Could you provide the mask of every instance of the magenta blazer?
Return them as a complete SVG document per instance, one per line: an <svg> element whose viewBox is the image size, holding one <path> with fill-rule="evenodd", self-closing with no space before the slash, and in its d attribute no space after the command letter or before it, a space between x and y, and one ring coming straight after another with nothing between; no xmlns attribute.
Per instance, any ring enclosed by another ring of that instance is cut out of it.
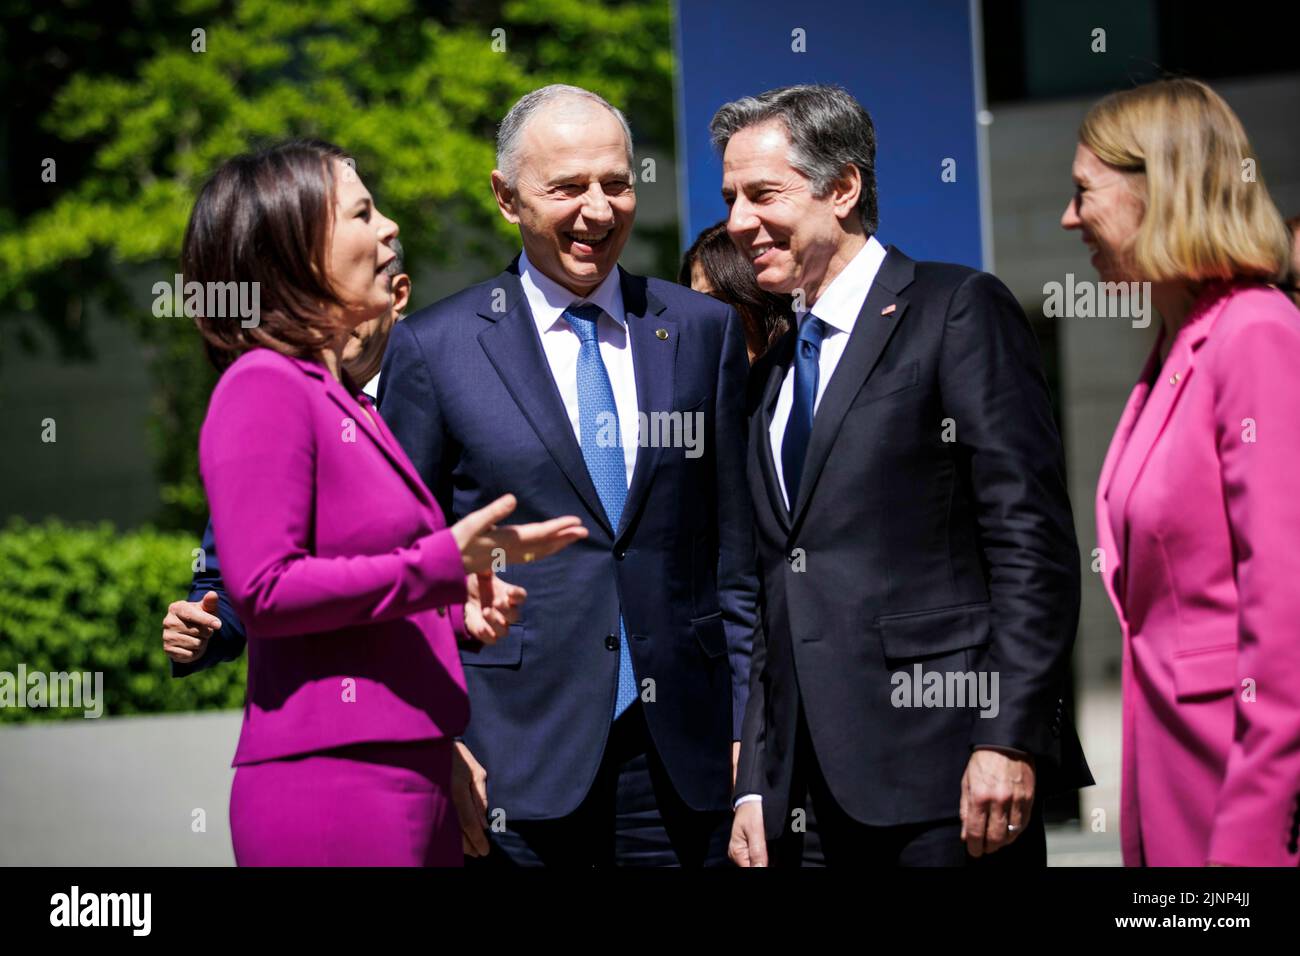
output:
<svg viewBox="0 0 1300 956"><path fill-rule="evenodd" d="M200 469L209 500L223 578L248 634L248 685L243 723L234 766L363 742L429 740L461 734L470 712L453 630L467 593L461 555L440 509L367 396L353 397L322 365L257 348L239 357L221 377L212 395L200 438Z"/></svg>
<svg viewBox="0 0 1300 956"><path fill-rule="evenodd" d="M1157 373L1158 342L1121 418L1101 472L1096 505L1105 586L1119 616L1123 634L1121 839L1125 865L1190 866L1206 864L1296 866L1300 815L1300 314L1284 295L1268 286L1215 284L1201 296Z"/></svg>

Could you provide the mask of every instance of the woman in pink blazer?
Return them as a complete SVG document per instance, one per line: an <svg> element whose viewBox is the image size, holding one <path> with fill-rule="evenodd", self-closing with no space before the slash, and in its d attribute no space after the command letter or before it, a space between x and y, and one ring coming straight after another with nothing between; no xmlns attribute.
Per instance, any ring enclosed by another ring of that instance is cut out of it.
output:
<svg viewBox="0 0 1300 956"><path fill-rule="evenodd" d="M496 528L515 506L510 495L448 528L439 508L371 402L341 368L340 358L354 328L387 312L392 302L388 264L398 227L380 214L344 152L327 144L300 141L230 160L218 170L197 199L184 242L185 281L205 290L236 282L255 313L224 317L220 296L205 294L195 317L211 358L224 371L213 393L200 438L199 458L226 585L248 634L248 688L229 811L235 854L239 865L460 865L460 826L449 796L453 739L466 725L469 711L454 630L490 643L507 630L525 594L491 575L494 554L512 561L542 557L585 535L578 518Z"/></svg>
<svg viewBox="0 0 1300 956"><path fill-rule="evenodd" d="M1061 221L1064 228L1080 230L1103 281L1147 282L1161 323L1155 345L1123 414L1101 471L1096 504L1103 582L1119 616L1123 635L1122 851L1125 865L1297 865L1300 815L1300 312L1273 284L1286 273L1289 243L1281 219L1257 174L1246 176L1242 158L1254 156L1236 115L1210 88L1191 79L1165 80L1110 96L1093 107L1083 123L1073 169L1076 192Z"/></svg>

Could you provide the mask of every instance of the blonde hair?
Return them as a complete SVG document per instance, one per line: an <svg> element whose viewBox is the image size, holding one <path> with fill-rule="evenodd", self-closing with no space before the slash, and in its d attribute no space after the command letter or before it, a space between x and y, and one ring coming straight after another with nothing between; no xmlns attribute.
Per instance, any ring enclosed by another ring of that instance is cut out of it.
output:
<svg viewBox="0 0 1300 956"><path fill-rule="evenodd" d="M1143 174L1138 192L1145 204L1145 214L1129 255L1141 279L1153 281L1250 278L1270 282L1282 280L1289 268L1290 241L1281 217L1257 171L1253 181L1247 181L1245 161L1255 159L1240 120L1223 99L1206 84L1189 78L1160 80L1105 97L1090 109L1079 130L1079 140L1104 162L1126 172Z"/></svg>

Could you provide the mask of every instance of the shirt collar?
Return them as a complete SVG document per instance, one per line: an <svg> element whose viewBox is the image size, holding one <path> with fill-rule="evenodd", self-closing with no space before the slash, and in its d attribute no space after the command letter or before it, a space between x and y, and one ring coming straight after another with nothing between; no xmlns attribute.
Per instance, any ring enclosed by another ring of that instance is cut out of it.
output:
<svg viewBox="0 0 1300 956"><path fill-rule="evenodd" d="M578 298L572 292L542 273L529 260L525 252L520 252L519 271L522 286L539 333L546 333L559 321L563 312L575 303L593 303L620 324L626 326L626 317L623 307L619 271L617 267L586 297Z"/></svg>
<svg viewBox="0 0 1300 956"><path fill-rule="evenodd" d="M833 329L851 334L863 305L881 265L886 257L886 250L874 236L869 237L863 247L833 280L809 311ZM799 315L800 325L809 312Z"/></svg>

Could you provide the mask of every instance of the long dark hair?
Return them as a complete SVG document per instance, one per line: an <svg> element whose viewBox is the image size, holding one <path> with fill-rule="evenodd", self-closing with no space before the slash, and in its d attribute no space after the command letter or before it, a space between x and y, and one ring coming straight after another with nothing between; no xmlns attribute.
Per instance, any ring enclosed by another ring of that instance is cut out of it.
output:
<svg viewBox="0 0 1300 956"><path fill-rule="evenodd" d="M789 329L789 318L792 314L791 296L767 292L760 287L754 277L751 265L729 237L724 220L703 230L683 256L678 278L679 284L691 286L692 266L698 262L713 291L712 295L735 308L742 319L748 348L755 361Z"/></svg>
<svg viewBox="0 0 1300 956"><path fill-rule="evenodd" d="M180 267L187 283L257 283L259 320L248 328L236 317L202 314L193 316L212 362L221 371L252 348L265 347L290 355L312 358L349 329L327 315L327 306L342 304L327 275L328 249L334 218L335 160L351 161L345 150L320 140L296 140L230 158L219 167L203 187L192 210L184 240Z"/></svg>

